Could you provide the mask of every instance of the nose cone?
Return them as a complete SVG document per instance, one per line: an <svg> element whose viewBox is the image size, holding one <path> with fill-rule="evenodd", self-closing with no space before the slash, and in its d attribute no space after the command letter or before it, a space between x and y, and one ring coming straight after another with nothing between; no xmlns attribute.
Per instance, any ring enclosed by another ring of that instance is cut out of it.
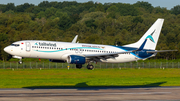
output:
<svg viewBox="0 0 180 101"><path fill-rule="evenodd" d="M4 51L7 53L11 52L10 51L10 50L9 46L8 46L4 48Z"/></svg>

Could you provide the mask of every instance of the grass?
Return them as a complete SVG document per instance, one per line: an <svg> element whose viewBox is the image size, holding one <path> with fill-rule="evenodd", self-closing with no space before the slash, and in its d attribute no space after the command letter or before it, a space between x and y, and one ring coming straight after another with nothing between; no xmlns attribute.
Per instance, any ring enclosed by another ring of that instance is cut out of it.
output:
<svg viewBox="0 0 180 101"><path fill-rule="evenodd" d="M63 69L41 69L43 70L35 69L15 69L14 71L10 69L0 69L0 88L53 88L74 87L124 87L133 86L131 87L138 86L142 87L145 86L180 86L180 69L154 69L156 68L150 69L126 69L128 68L119 69L115 68L117 69L97 69L90 71L92 70L82 69L69 69L71 70Z"/></svg>

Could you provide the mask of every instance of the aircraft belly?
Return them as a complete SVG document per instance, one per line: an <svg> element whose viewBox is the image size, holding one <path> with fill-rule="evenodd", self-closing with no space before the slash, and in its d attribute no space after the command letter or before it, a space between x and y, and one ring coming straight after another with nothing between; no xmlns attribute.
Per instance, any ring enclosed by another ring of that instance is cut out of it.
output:
<svg viewBox="0 0 180 101"><path fill-rule="evenodd" d="M33 52L33 54L31 54L31 58L36 58L49 59L60 59L61 56L59 52L45 53L47 52L40 52L36 51L38 52Z"/></svg>

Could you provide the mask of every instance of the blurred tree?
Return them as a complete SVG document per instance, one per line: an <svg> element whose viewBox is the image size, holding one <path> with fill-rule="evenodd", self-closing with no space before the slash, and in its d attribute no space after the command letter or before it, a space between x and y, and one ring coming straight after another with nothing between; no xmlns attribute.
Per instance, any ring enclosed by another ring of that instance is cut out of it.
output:
<svg viewBox="0 0 180 101"><path fill-rule="evenodd" d="M46 8L50 7L49 2L48 1L44 1L39 4L38 5L39 7Z"/></svg>
<svg viewBox="0 0 180 101"><path fill-rule="evenodd" d="M180 14L180 5L176 5L178 6L173 6L175 7L171 9L171 13L176 15Z"/></svg>
<svg viewBox="0 0 180 101"><path fill-rule="evenodd" d="M143 8L150 13L153 11L153 7L150 3L142 1L137 1L134 5L138 7L142 7Z"/></svg>
<svg viewBox="0 0 180 101"><path fill-rule="evenodd" d="M116 18L116 16L118 9L115 5L113 5L106 10L106 11L108 14L108 16L106 17Z"/></svg>
<svg viewBox="0 0 180 101"><path fill-rule="evenodd" d="M6 6L6 11L12 10L10 11L15 11L15 7L14 3L8 3Z"/></svg>
<svg viewBox="0 0 180 101"><path fill-rule="evenodd" d="M99 2L96 8L96 11L99 11L104 12L104 8L102 4L100 3Z"/></svg>
<svg viewBox="0 0 180 101"><path fill-rule="evenodd" d="M18 5L16 8L16 12L23 12L27 10L25 9L29 9L27 8L34 6L33 4L25 3L21 5Z"/></svg>
<svg viewBox="0 0 180 101"><path fill-rule="evenodd" d="M94 24L95 20L91 19L85 22L85 23L87 27L92 27L96 29L97 25L96 27L96 24Z"/></svg>
<svg viewBox="0 0 180 101"><path fill-rule="evenodd" d="M2 4L0 4L0 12L2 13L6 12L6 5Z"/></svg>
<svg viewBox="0 0 180 101"><path fill-rule="evenodd" d="M166 44L170 46L172 44L170 43L175 43L176 41L176 37L174 33L168 33L166 36Z"/></svg>
<svg viewBox="0 0 180 101"><path fill-rule="evenodd" d="M51 16L55 15L56 11L57 10L53 7L49 8L47 8L44 14L45 14L46 18L50 18Z"/></svg>

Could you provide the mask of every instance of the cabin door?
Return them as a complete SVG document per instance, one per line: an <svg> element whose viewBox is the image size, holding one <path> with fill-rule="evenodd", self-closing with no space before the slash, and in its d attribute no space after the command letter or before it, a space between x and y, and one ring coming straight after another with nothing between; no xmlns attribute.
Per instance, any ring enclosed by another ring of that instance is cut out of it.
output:
<svg viewBox="0 0 180 101"><path fill-rule="evenodd" d="M26 51L29 52L31 48L30 42L26 42Z"/></svg>

